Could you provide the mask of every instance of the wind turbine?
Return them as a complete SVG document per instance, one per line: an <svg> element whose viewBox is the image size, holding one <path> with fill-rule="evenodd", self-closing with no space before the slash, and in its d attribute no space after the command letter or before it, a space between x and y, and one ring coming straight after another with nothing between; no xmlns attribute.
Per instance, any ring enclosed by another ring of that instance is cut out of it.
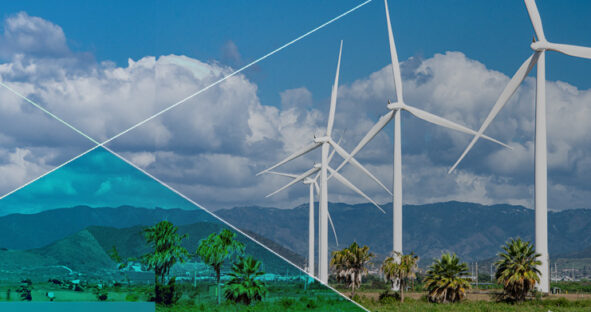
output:
<svg viewBox="0 0 591 312"><path fill-rule="evenodd" d="M564 44L558 44L547 41L544 34L540 15L534 0L524 0L536 37L530 46L534 52L519 68L503 91L477 133L459 158L449 171L451 173L470 150L492 121L514 93L533 68L537 63L536 94L535 129L535 223L535 248L537 253L541 254L541 264L538 268L541 273L538 289L546 294L549 290L549 260L547 230L547 149L546 130L545 51L550 50L577 57L591 59L591 48Z"/></svg>
<svg viewBox="0 0 591 312"><path fill-rule="evenodd" d="M319 229L319 261L318 279L324 283L328 283L328 268L329 264L328 255L328 195L327 182L328 178L327 173L330 171L335 177L338 170L334 170L328 166L328 160L329 148L332 147L339 155L345 159L350 159L351 163L362 171L389 193L391 194L389 190L372 174L362 165L333 140L332 135L338 88L338 82L342 49L342 42L341 40L337 68L334 83L332 87L330 107L328 119L328 123L325 135L320 137L315 136L311 144L295 152L278 163L267 169L258 173L257 176L268 172L292 160L310 152L321 146L321 161L320 165L308 170L280 189L268 195L270 196L298 182L315 173L320 172ZM354 186L347 181L347 186ZM369 200L376 205L374 201Z"/></svg>
<svg viewBox="0 0 591 312"><path fill-rule="evenodd" d="M314 251L315 243L315 235L314 212L314 198L315 190L318 195L320 194L320 188L317 182L320 173L316 173L316 177L312 178L308 177L304 178L303 183L309 186L309 217L308 221L309 231L308 245L309 243L308 254L308 264L307 271L310 275L315 276L315 255ZM276 175L288 177L293 179L297 179L299 175L272 171L268 171L268 173ZM336 243L338 247L338 237L330 214L328 211L327 216L332 228ZM334 148L328 159L329 164L335 152ZM318 166L314 163L314 167Z"/></svg>
<svg viewBox="0 0 591 312"><path fill-rule="evenodd" d="M402 253L402 194L401 151L401 112L404 110L419 118L436 125L444 127L476 136L477 132L466 127L430 113L409 105L404 102L400 68L390 20L387 0L384 0L391 60L396 94L397 102L391 104L388 100L387 108L389 112L380 117L379 121L375 124L358 144L351 153L336 169L338 171L367 144L394 118L394 150L393 173L393 252ZM507 145L487 136L482 135L484 138L509 148Z"/></svg>
<svg viewBox="0 0 591 312"><path fill-rule="evenodd" d="M308 251L308 264L307 271L310 275L315 276L315 255L314 251L315 243L315 235L314 212L314 194L320 194L320 188L317 182L319 175L317 172L314 178L309 177L309 176L303 179L303 184L309 185L309 216L308 220L309 232L308 242L309 246ZM335 239L336 244L338 247L338 238L334 224L331 217L330 212L327 213L329 222L331 226ZM273 171L269 171L268 173L292 178L293 179L297 179L299 175L279 172ZM334 149L328 161L330 164L330 159L334 154ZM317 167L316 163L313 167Z"/></svg>

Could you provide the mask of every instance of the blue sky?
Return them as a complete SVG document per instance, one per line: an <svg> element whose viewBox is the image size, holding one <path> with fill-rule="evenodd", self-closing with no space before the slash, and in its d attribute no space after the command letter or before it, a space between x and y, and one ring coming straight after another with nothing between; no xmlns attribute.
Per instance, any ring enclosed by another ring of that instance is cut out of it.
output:
<svg viewBox="0 0 591 312"><path fill-rule="evenodd" d="M76 2L17 1L0 3L0 79L99 141L107 139L238 68L357 5L362 1L343 0L339 1L96 1ZM325 127L330 88L333 80L339 41L345 40L335 130L350 151L385 110L384 103L393 97L383 2L376 0L199 96L111 142L109 147L207 208L214 209L253 204L289 208L308 200L305 187L295 187L267 200L264 196L288 181L277 177L258 177L254 175L305 144ZM390 10L404 83L406 102L477 130L517 67L530 55L533 32L523 1L391 1ZM533 206L533 108L535 84L533 76L526 80L486 133L513 146L513 152L480 140L452 176L446 173L468 143L471 137L434 127L405 114L403 118L403 151L404 203L419 203L453 200ZM591 78L591 62L549 52L547 58L548 95L549 199L551 209L588 207L591 197ZM88 149L92 144L6 90L0 87L0 177L0 193L6 193ZM538 3L547 38L554 42L591 46L591 4L587 1L542 1ZM359 159L387 185L392 183L392 128L387 128L359 154ZM344 174L379 203L392 200L385 192L353 169L345 168ZM340 186L330 186L331 201L356 202L364 201ZM318 160L316 153L287 165L284 171L303 172Z"/></svg>
<svg viewBox="0 0 591 312"><path fill-rule="evenodd" d="M241 66L331 18L362 2L355 0L325 1L206 1L80 1L76 2L14 1L1 3L4 18L20 11L52 21L62 27L72 50L90 52L100 61L112 61L124 66L129 58L136 59L149 55L181 54L201 60L215 60ZM451 1L391 1L390 7L400 60L415 56L427 58L446 51L459 51L491 68L511 76L531 52L529 45L533 32L523 1L510 0L488 1L457 0ZM345 39L344 60L348 65L341 78L346 83L370 74L389 62L382 0L375 0L363 8L260 64L249 76L259 85L259 95L265 105L278 105L280 90L305 86L316 94L329 97L330 81L323 78L332 75L333 68L322 64L334 64L339 39ZM591 46L591 3L587 1L571 1L547 0L538 2L547 38L556 42ZM547 73L549 80L562 80L583 88L591 88L591 63L550 52ZM242 59L238 63L224 57L223 47L229 40L235 43Z"/></svg>

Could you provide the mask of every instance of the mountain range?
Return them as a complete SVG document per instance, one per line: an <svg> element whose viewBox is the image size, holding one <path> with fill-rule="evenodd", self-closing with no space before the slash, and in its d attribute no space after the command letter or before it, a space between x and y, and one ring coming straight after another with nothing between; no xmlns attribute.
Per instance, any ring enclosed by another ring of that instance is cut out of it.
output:
<svg viewBox="0 0 591 312"><path fill-rule="evenodd" d="M0 248L9 249L17 259L17 253L27 251L27 261L34 262L40 258L53 259L76 259L71 253L84 241L91 249L97 265L109 265L108 252L115 244L123 257L135 257L148 251L140 232L143 227L167 220L179 226L179 233L188 233L190 238L185 245L193 253L199 240L223 225L203 210L151 209L126 206L114 208L94 208L80 206L69 208L57 209L29 215L16 214L0 217ZM484 205L460 202L445 202L422 205L405 205L403 212L404 251L417 253L423 261L428 261L446 251L456 252L463 260L470 261L494 257L506 240L514 236L533 241L534 225L534 211L520 206L506 205ZM282 209L259 207L238 207L214 212L219 216L298 265L303 266L307 254L308 212L307 204L291 209ZM330 202L329 207L339 237L339 247L335 243L334 238L329 235L329 246L332 251L354 242L369 245L379 261L390 252L392 244L392 212L383 214L369 204L350 205ZM549 213L549 244L551 257L560 256L591 258L591 209L575 209ZM248 248L260 252L256 244ZM82 264L70 263L74 266Z"/></svg>

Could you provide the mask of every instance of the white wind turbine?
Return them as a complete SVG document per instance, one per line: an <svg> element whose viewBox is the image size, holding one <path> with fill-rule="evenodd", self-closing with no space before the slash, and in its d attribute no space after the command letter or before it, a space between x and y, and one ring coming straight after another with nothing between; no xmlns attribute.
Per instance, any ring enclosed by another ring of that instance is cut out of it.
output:
<svg viewBox="0 0 591 312"><path fill-rule="evenodd" d="M393 176L393 251L402 253L402 184L401 161L401 111L406 110L416 117L437 125L473 135L477 134L477 132L461 125L406 104L403 99L403 95L401 74L389 14L387 0L384 0L385 8L391 59L397 102L393 103L388 102L387 108L389 112L380 117L379 121L375 124L353 150L350 157L354 156L372 139L388 124L390 120L394 119L394 153ZM507 145L487 136L482 135L484 138L507 147ZM336 169L338 171L348 162L350 158L346 158Z"/></svg>
<svg viewBox="0 0 591 312"><path fill-rule="evenodd" d="M314 250L315 244L315 235L314 212L314 193L320 195L320 188L317 181L320 174L317 172L315 178L307 177L303 179L303 184L309 185L309 213L308 224L309 228L308 247L308 265L306 270L310 275L315 276L315 254ZM334 235L336 244L338 247L338 238L334 224L331 217L330 212L327 212L328 219ZM269 171L268 173L292 178L293 179L297 179L300 175L279 172L273 171ZM328 164L334 153L334 149L329 157ZM313 168L320 167L316 163Z"/></svg>
<svg viewBox="0 0 591 312"><path fill-rule="evenodd" d="M538 289L546 294L549 290L549 261L547 231L547 158L545 80L545 50L551 50L577 57L591 59L591 48L571 45L551 43L546 40L543 30L542 23L536 4L534 0L524 0L537 38L530 46L534 52L519 68L503 91L477 133L459 158L448 172L452 172L473 146L499 112L508 101L532 69L537 64L535 124L535 206L535 246L536 252L541 254L541 264L538 268L541 273Z"/></svg>
<svg viewBox="0 0 591 312"><path fill-rule="evenodd" d="M257 174L258 175L268 172L292 160L310 152L321 146L321 163L313 168L305 172L283 187L267 196L271 196L276 193L306 178L315 173L320 172L319 227L319 254L318 277L321 282L328 283L328 269L329 265L328 254L328 205L327 172L330 171L335 177L339 176L337 172L328 166L328 160L329 148L332 147L339 155L345 159L350 159L351 163L361 170L389 193L391 194L389 190L374 176L354 158L347 153L342 147L333 140L332 135L338 87L338 82L342 49L342 40L341 42L335 79L332 89L328 123L325 136L319 137L314 137L313 143L297 151L273 166ZM379 207L376 203L356 188L350 182L343 178L338 180L362 195Z"/></svg>
<svg viewBox="0 0 591 312"><path fill-rule="evenodd" d="M320 188L317 181L320 174L316 172L316 176L313 178L308 177L304 178L303 183L309 186L309 216L308 220L309 232L308 245L309 243L308 254L308 265L306 270L310 275L315 276L315 254L314 250L315 244L315 235L314 212L314 196L315 192L320 196ZM296 180L300 175L273 171L268 171L268 173L281 176L289 177ZM330 214L328 211L327 216L332 228L336 244L338 247L338 237ZM330 163L335 152L334 148L329 157L327 162ZM318 165L314 164L314 168ZM340 143L340 141L336 143Z"/></svg>

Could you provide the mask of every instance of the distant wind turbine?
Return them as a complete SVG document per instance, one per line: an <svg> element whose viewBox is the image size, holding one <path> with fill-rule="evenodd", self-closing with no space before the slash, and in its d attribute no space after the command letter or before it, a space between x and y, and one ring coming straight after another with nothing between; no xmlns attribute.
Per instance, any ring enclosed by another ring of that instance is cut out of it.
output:
<svg viewBox="0 0 591 312"><path fill-rule="evenodd" d="M336 171L340 170L353 157L388 124L394 118L394 153L393 176L393 252L402 253L402 194L401 151L401 111L405 110L417 117L433 124L476 136L477 132L466 127L404 103L403 96L402 81L399 63L393 35L390 19L387 0L384 0L385 6L392 69L396 94L397 102L393 103L388 102L387 108L389 112L380 117L379 121L375 124L358 144L347 158L337 167ZM507 145L487 136L482 135L484 138L507 147Z"/></svg>
<svg viewBox="0 0 591 312"><path fill-rule="evenodd" d="M267 169L257 174L258 175L268 172L292 160L310 152L322 146L321 161L320 165L313 168L305 172L283 187L267 196L270 196L320 171L319 226L319 260L318 279L324 283L328 283L328 269L329 265L328 252L328 195L327 182L328 178L327 174L329 171L340 181L363 196L379 208L381 209L376 203L364 194L335 170L329 167L328 160L330 146L344 159L349 159L353 165L361 170L389 193L391 194L389 190L372 174L362 165L333 140L332 135L335 114L342 49L342 40L341 42L335 79L332 89L328 123L325 136L319 137L314 137L313 143L297 151L278 163Z"/></svg>
<svg viewBox="0 0 591 312"><path fill-rule="evenodd" d="M308 177L303 180L303 184L309 185L309 212L308 225L309 229L308 242L308 265L306 270L310 275L315 276L315 233L314 210L315 205L314 202L314 194L320 194L320 188L317 182L317 180L320 174L318 172L314 178ZM268 173L292 178L293 179L297 179L299 175L279 172L273 171L269 171ZM336 244L338 247L338 238L334 224L331 217L330 212L328 212L328 219L334 234ZM317 164L313 165L317 167Z"/></svg>
<svg viewBox="0 0 591 312"><path fill-rule="evenodd" d="M534 0L524 0L537 38L530 46L534 53L519 68L503 91L477 133L459 158L448 172L452 172L466 155L499 112L508 101L533 68L537 64L535 128L535 243L536 252L541 254L541 264L538 268L541 273L538 289L546 294L549 290L549 260L547 230L547 135L546 127L545 51L550 50L577 57L591 59L591 48L572 45L552 43L546 40L543 29L540 15Z"/></svg>
<svg viewBox="0 0 591 312"><path fill-rule="evenodd" d="M315 178L306 177L303 181L304 184L309 185L309 214L308 223L309 230L308 245L308 265L306 270L310 275L315 276L315 254L314 250L315 246L315 234L314 211L314 196L315 192L320 196L320 188L317 182L320 173L316 173ZM296 180L300 175L272 171L268 171L268 173L276 175L288 177ZM328 214L328 219L331 225L337 246L338 246L338 237L329 211ZM335 151L334 148L329 157L327 162L330 163L334 155ZM314 164L314 168L319 165ZM336 143L340 143L341 139L340 140Z"/></svg>

